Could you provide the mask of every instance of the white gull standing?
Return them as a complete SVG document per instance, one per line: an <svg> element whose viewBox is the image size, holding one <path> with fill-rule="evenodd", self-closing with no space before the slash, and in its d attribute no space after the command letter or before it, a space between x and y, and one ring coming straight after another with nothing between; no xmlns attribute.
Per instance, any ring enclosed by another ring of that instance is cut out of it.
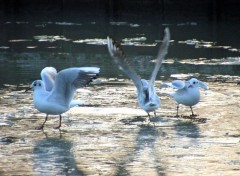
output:
<svg viewBox="0 0 240 176"><path fill-rule="evenodd" d="M137 94L138 102L140 106L143 110L147 112L150 121L150 112L154 112L155 117L156 115L156 111L155 111L160 105L160 100L157 94L156 93L154 86L155 86L155 80L160 67L162 63L162 61L166 55L168 51L170 37L170 33L168 28L167 27L164 31L164 36L158 55L156 60L155 67L152 73L149 81L140 78L132 67L129 65L128 60L122 49L120 45L119 45L112 39L108 37L107 40L109 53L121 70L130 78L131 78L133 82L137 89Z"/></svg>
<svg viewBox="0 0 240 176"><path fill-rule="evenodd" d="M26 90L32 89L34 91L33 95L34 103L35 108L39 111L46 114L45 120L41 126L35 129L39 130L43 129L44 125L48 118L48 115L59 115L60 119L59 120L59 125L55 128L57 129L61 127L61 122L62 118L61 114L68 111L72 107L77 106L75 105L81 104L81 101L75 100L72 101L75 91L79 88L84 87L90 83L94 79L99 75L100 68L96 67L78 67L65 69L57 73L56 69L52 67L47 67L42 70L41 74L42 80L37 80L32 83L29 89Z"/></svg>
<svg viewBox="0 0 240 176"><path fill-rule="evenodd" d="M200 100L200 94L199 87L200 87L206 90L208 89L208 86L204 83L203 82L198 80L195 78L191 78L191 79L184 82L184 81L179 80L175 80L170 83L164 83L159 87L161 88L170 87L176 89L178 89L174 92L163 92L166 94L171 96L177 103L177 112L176 116L178 117L179 104L185 105L190 107L192 114L191 116L197 116L193 113L192 106L193 106L197 104Z"/></svg>

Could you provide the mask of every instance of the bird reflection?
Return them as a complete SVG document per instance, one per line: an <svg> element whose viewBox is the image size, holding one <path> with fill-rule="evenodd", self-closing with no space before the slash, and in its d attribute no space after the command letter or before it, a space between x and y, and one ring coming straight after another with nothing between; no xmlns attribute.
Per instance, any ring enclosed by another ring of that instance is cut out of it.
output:
<svg viewBox="0 0 240 176"><path fill-rule="evenodd" d="M198 125L194 123L190 122L179 122L174 125L175 131L176 129L177 136L178 136L181 138L179 139L186 138L190 139L189 146L196 145L198 145L198 139L200 136L200 131Z"/></svg>
<svg viewBox="0 0 240 176"><path fill-rule="evenodd" d="M133 162L137 161L138 162L142 159L144 159L151 160L151 164L147 163L144 164L145 167L150 168L154 168L155 172L159 175L165 175L165 173L164 169L161 164L160 159L157 154L157 150L155 146L155 144L159 137L164 137L165 133L160 131L156 128L148 125L149 126L141 126L136 139L136 146L133 152L129 154L127 158L124 159L119 165L116 175L131 175L129 170L128 167L130 167L134 166ZM147 155L145 155L146 153L147 151Z"/></svg>
<svg viewBox="0 0 240 176"><path fill-rule="evenodd" d="M37 142L35 147L34 150L34 170L37 174L38 175L75 175L82 176L87 175L83 172L79 170L78 171L74 157L71 151L72 145L72 143L62 138L50 137L51 138L46 137L48 138L41 140Z"/></svg>

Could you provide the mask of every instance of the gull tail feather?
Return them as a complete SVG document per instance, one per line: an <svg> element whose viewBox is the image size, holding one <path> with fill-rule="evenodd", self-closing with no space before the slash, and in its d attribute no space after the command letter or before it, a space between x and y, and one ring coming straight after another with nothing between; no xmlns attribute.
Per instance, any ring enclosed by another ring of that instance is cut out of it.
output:
<svg viewBox="0 0 240 176"><path fill-rule="evenodd" d="M160 93L167 95L168 95L172 97L174 96L175 92L169 92L165 91Z"/></svg>
<svg viewBox="0 0 240 176"><path fill-rule="evenodd" d="M73 107L85 104L85 101L83 100L72 100L69 106L71 107L69 108L73 108Z"/></svg>

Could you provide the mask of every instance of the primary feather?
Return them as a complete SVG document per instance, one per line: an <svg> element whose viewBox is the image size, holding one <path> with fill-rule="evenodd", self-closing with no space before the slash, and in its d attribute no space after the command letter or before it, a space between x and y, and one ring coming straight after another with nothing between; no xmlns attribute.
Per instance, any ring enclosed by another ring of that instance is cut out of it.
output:
<svg viewBox="0 0 240 176"><path fill-rule="evenodd" d="M139 106L148 113L156 110L160 105L160 100L155 91L154 84L156 77L157 74L164 58L166 56L169 45L170 37L170 33L168 28L166 28L164 32L164 37L161 46L159 50L154 69L152 73L149 81L140 78L135 71L130 65L128 60L123 50L119 44L118 44L112 39L108 37L107 39L108 45L108 49L111 56L115 62L119 67L133 82L137 89L137 94Z"/></svg>

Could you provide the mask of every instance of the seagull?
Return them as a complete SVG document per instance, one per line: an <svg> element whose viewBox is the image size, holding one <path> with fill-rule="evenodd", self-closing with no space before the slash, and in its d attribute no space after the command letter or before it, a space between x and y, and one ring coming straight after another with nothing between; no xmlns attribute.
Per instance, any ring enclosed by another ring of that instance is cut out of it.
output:
<svg viewBox="0 0 240 176"><path fill-rule="evenodd" d="M34 104L35 108L39 111L46 114L45 120L41 126L36 128L38 130L42 130L46 121L47 121L49 115L59 115L59 125L54 129L59 129L61 126L61 122L62 118L61 114L67 112L71 108L82 102L77 100L72 100L75 92L79 88L84 87L90 83L94 79L96 79L100 72L100 68L96 67L80 67L68 68L61 71L57 73L56 69L52 67L47 67L42 70L41 74L42 80L35 80L31 85L25 92L31 89L35 92L33 94Z"/></svg>
<svg viewBox="0 0 240 176"><path fill-rule="evenodd" d="M140 78L135 71L129 64L128 59L120 45L117 44L114 40L109 37L107 37L107 39L108 49L111 56L115 62L119 67L119 69L123 71L128 77L132 79L133 82L137 89L137 93L138 103L143 110L148 114L149 119L150 121L150 112L154 112L155 118L156 116L156 110L160 105L160 100L157 94L156 93L154 86L155 86L155 80L160 67L162 63L162 61L166 55L168 51L170 37L170 33L168 28L166 28L164 32L164 37L156 60L155 67L152 73L149 81Z"/></svg>
<svg viewBox="0 0 240 176"><path fill-rule="evenodd" d="M179 108L179 104L182 104L190 107L192 114L191 116L197 116L193 113L192 106L193 106L197 104L200 100L200 94L199 87L200 87L206 90L209 89L207 85L201 81L200 81L195 78L192 78L186 81L176 80L175 80L170 83L164 83L159 87L162 88L170 87L176 89L178 89L174 92L163 92L166 94L171 96L177 103L177 112L176 117L179 117L178 112Z"/></svg>

